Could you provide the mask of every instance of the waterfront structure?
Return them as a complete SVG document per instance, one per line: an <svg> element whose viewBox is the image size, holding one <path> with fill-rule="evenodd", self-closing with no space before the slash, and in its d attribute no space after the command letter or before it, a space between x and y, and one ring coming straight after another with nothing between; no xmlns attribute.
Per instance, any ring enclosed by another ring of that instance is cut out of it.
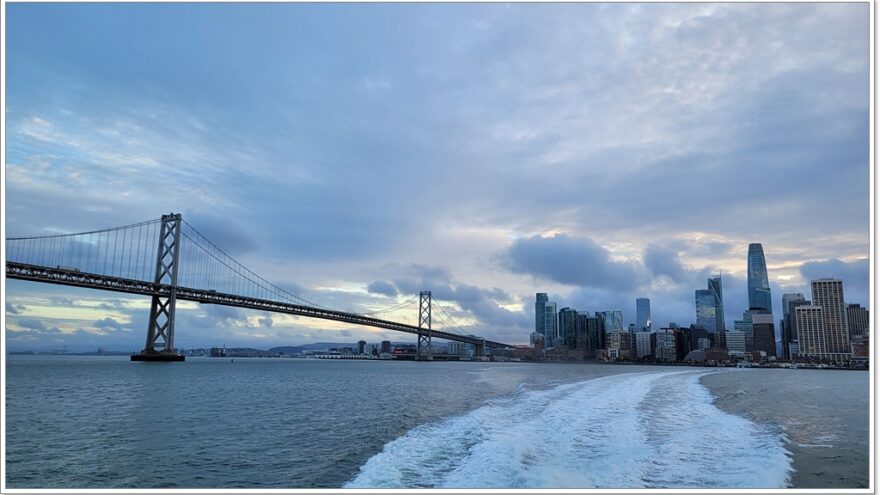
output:
<svg viewBox="0 0 880 495"><path fill-rule="evenodd" d="M828 354L826 347L825 336L823 311L821 307L813 305L802 305L794 308L797 332L798 350L798 357L802 359L827 359Z"/></svg>
<svg viewBox="0 0 880 495"><path fill-rule="evenodd" d="M748 254L747 278L748 286L748 300L750 308L762 309L772 314L772 307L770 290L766 264L763 248L761 243L749 243Z"/></svg>
<svg viewBox="0 0 880 495"><path fill-rule="evenodd" d="M596 312L596 316L601 317L604 323L604 328L606 332L611 331L624 331L622 310L609 310L605 311Z"/></svg>
<svg viewBox="0 0 880 495"><path fill-rule="evenodd" d="M859 304L847 304L846 312L847 314L847 322L850 338L856 336L867 335L869 328L869 310L863 307Z"/></svg>
<svg viewBox="0 0 880 495"><path fill-rule="evenodd" d="M775 333L773 317L771 314L762 313L752 314L753 352L765 352L767 357L776 357L776 352Z"/></svg>
<svg viewBox="0 0 880 495"><path fill-rule="evenodd" d="M381 343L381 353L390 353L392 352L391 343L389 340L383 340Z"/></svg>
<svg viewBox="0 0 880 495"><path fill-rule="evenodd" d="M557 336L556 302L550 302L546 293L536 293L535 313L536 319L536 324L535 331L545 336L543 341L545 347L554 347Z"/></svg>
<svg viewBox="0 0 880 495"><path fill-rule="evenodd" d="M783 317L781 325L782 331L782 342L783 358L791 360L794 355L790 351L791 343L797 339L796 322L794 316L794 308L798 306L806 305L810 304L801 293L787 293L782 295L782 303Z"/></svg>
<svg viewBox="0 0 880 495"><path fill-rule="evenodd" d="M357 354L361 355L365 353L365 349L366 343L363 339L358 341Z"/></svg>
<svg viewBox="0 0 880 495"><path fill-rule="evenodd" d="M823 278L811 281L812 301L814 305L822 308L826 351L829 355L829 359L837 361L847 360L851 352L850 343L847 327L847 316L842 279Z"/></svg>
<svg viewBox="0 0 880 495"><path fill-rule="evenodd" d="M636 298L636 330L642 332L650 332L652 323L651 316L650 299L646 298Z"/></svg>
<svg viewBox="0 0 880 495"><path fill-rule="evenodd" d="M569 349L576 349L576 327L578 314L576 310L569 308L563 308L558 313L558 345L567 347Z"/></svg>

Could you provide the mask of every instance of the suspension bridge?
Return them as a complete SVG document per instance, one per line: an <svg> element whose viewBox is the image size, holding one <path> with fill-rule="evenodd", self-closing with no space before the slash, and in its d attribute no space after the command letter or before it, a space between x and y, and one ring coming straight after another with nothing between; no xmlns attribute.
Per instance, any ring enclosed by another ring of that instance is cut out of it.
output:
<svg viewBox="0 0 880 495"><path fill-rule="evenodd" d="M472 344L480 357L485 349L512 347L469 334L460 327L447 309L426 290L419 292L415 322L401 322L376 317L384 313L402 313L410 304L415 305L416 296L385 308L360 313L329 308L307 300L260 276L234 259L177 214L169 214L157 219L124 226L78 233L6 239L6 278L135 294L152 297L145 346L141 352L130 357L134 361L183 361L184 357L174 349L176 301L181 300L221 305L335 321L408 333L417 336L417 360L432 360L432 339L436 338ZM443 325L442 329L431 328L435 319Z"/></svg>

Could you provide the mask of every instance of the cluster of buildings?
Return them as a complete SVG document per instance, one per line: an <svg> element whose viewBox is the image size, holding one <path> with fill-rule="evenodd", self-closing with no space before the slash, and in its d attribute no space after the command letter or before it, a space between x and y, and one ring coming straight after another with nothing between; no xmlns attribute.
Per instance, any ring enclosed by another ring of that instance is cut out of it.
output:
<svg viewBox="0 0 880 495"><path fill-rule="evenodd" d="M706 288L695 290L695 322L685 328L671 322L663 328L654 328L649 298L636 299L636 321L624 328L623 312L617 309L593 312L557 307L544 292L536 294L535 311L535 331L530 334L530 350L523 357L539 360L572 360L595 359L614 361L686 362L781 361L844 364L867 364L869 353L869 311L860 305L845 303L843 281L832 278L811 280L811 299L799 293L787 293L782 296L783 315L779 322L780 338L778 342L764 252L761 243L749 244L747 263L748 308L730 329L725 326L722 280L720 275L708 279Z"/></svg>

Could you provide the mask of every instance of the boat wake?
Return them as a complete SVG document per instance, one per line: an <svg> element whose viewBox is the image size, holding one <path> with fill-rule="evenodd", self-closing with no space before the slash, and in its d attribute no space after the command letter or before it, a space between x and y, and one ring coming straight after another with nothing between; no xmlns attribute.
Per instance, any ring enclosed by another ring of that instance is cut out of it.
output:
<svg viewBox="0 0 880 495"><path fill-rule="evenodd" d="M489 402L468 413L419 426L384 446L383 451L369 459L346 487L557 488L786 488L791 472L790 454L785 450L782 433L715 408L710 392L698 382L707 371L665 371L614 375L537 391L523 391L513 396Z"/></svg>

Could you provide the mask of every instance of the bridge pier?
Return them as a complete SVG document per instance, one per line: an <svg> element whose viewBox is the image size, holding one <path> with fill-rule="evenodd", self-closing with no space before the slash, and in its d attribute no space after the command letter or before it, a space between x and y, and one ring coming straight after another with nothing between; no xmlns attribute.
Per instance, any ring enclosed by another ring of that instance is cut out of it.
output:
<svg viewBox="0 0 880 495"><path fill-rule="evenodd" d="M179 262L180 238L182 218L180 214L162 215L154 284L167 284L171 287L168 296L153 295L145 347L142 352L131 356L131 361L148 361L161 362L184 361L186 356L175 353L173 345L175 311Z"/></svg>

